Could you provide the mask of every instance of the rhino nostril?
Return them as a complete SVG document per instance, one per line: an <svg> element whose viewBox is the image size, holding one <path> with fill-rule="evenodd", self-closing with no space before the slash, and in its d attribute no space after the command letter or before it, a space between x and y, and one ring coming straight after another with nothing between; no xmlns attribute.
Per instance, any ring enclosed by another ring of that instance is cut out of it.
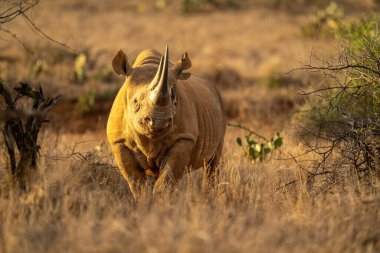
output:
<svg viewBox="0 0 380 253"><path fill-rule="evenodd" d="M152 126L153 123L151 117L145 117L143 121L144 124L147 125Z"/></svg>
<svg viewBox="0 0 380 253"><path fill-rule="evenodd" d="M166 128L170 126L172 124L173 120L174 119L170 118L168 119L167 119L164 125L164 128Z"/></svg>

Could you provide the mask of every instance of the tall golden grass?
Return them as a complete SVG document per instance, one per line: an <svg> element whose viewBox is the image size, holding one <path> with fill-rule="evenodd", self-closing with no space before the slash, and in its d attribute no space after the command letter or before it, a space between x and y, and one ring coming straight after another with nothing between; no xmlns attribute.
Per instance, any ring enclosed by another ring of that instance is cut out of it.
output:
<svg viewBox="0 0 380 253"><path fill-rule="evenodd" d="M380 252L380 205L379 182L375 180L368 186L349 178L321 191L316 192L305 184L303 172L297 170L293 163L273 160L254 165L244 157L232 142L227 142L218 185L214 188L208 188L203 182L201 170L184 177L172 194L155 197L143 192L139 201L135 203L124 180L113 164L109 151L71 152L67 155L52 153L41 158L40 170L29 192L24 194L11 189L4 165L0 170L0 252L191 252ZM291 179L297 179L297 184L277 189L282 184Z"/></svg>

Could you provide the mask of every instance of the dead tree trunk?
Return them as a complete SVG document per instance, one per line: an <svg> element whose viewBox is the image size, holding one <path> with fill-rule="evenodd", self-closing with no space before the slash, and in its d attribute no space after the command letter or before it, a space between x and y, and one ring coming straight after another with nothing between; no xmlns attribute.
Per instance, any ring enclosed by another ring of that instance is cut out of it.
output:
<svg viewBox="0 0 380 253"><path fill-rule="evenodd" d="M5 145L7 149L11 176L14 184L24 190L26 190L30 177L37 167L38 151L39 153L38 136L39 132L43 123L47 122L46 117L47 111L52 108L57 101L59 97L51 98L45 98L41 87L37 90L30 87L28 84L20 82L20 86L13 89L18 93L13 98L10 92L0 82L0 94L4 100L4 108L0 112L0 122L3 122L2 131ZM29 98L33 100L33 105L29 111L18 109L18 102L21 97Z"/></svg>

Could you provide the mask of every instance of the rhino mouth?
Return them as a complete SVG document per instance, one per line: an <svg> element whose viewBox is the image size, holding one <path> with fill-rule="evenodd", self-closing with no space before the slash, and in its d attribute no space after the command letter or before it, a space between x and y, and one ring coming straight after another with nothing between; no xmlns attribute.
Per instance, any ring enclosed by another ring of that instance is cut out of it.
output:
<svg viewBox="0 0 380 253"><path fill-rule="evenodd" d="M153 130L149 130L146 135L148 137L153 139L157 138L162 137L168 134L172 128L172 126L169 126L169 127L161 129Z"/></svg>

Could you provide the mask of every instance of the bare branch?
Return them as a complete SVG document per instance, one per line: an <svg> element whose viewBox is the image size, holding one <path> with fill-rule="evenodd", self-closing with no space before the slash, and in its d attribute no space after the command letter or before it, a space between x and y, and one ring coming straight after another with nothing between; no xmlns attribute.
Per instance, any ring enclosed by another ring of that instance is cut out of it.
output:
<svg viewBox="0 0 380 253"><path fill-rule="evenodd" d="M34 29L45 38L52 42L61 46L72 51L72 52L77 53L77 51L65 44L54 39L41 30L25 13L22 13L22 15L26 21L26 22L30 24L33 28Z"/></svg>
<svg viewBox="0 0 380 253"><path fill-rule="evenodd" d="M18 35L5 28L3 26L12 21L21 15L25 21L30 27L33 30L39 35L51 42L58 45L63 47L75 53L78 52L66 44L59 41L55 39L48 35L39 28L29 17L26 13L38 4L39 4L40 0L36 0L31 2L25 0L21 0L14 4L10 7L3 11L0 15L0 31L8 34L26 49L29 53L33 53L21 40Z"/></svg>
<svg viewBox="0 0 380 253"><path fill-rule="evenodd" d="M239 128L244 130L250 133L251 134L255 135L255 136L260 138L268 142L269 140L269 139L258 133L240 124L228 123L227 126L229 126Z"/></svg>
<svg viewBox="0 0 380 253"><path fill-rule="evenodd" d="M28 47L27 47L25 43L24 44L16 34L11 32L11 31L5 29L0 26L0 31L2 31L8 34L14 38L12 39L15 39L27 52L32 53L32 50Z"/></svg>
<svg viewBox="0 0 380 253"><path fill-rule="evenodd" d="M304 67L297 68L290 70L290 71L286 73L289 74L295 71L305 70L312 71L321 71L325 70L330 71L339 71L349 69L362 69L367 70L379 76L380 78L380 72L373 69L367 66L356 64L346 64L348 65L338 66L313 66L307 65Z"/></svg>
<svg viewBox="0 0 380 253"><path fill-rule="evenodd" d="M39 0L36 0L35 2L31 4L24 8L25 7L23 7L26 2L27 1L22 1L18 4L16 4L5 11L1 14L0 15L0 24L3 24L8 23L19 16L23 14L32 8L36 6L39 2ZM18 6L20 8L12 12L9 11L11 11ZM11 13L8 13L9 12Z"/></svg>

